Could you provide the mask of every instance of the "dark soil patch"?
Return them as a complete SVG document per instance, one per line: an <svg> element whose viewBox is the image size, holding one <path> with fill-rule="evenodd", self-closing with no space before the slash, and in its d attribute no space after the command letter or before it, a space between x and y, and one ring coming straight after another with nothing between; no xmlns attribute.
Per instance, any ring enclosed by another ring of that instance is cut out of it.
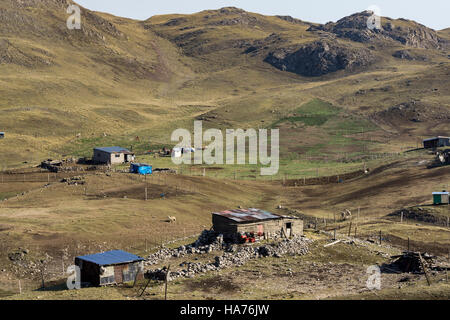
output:
<svg viewBox="0 0 450 320"><path fill-rule="evenodd" d="M0 232L11 230L13 229L13 227L6 225L0 225Z"/></svg>
<svg viewBox="0 0 450 320"><path fill-rule="evenodd" d="M360 177L364 175L364 171L361 170L357 171L340 175L329 176L313 178L305 179L286 180L284 186L293 186L314 185L321 185L341 183L345 182L345 181Z"/></svg>
<svg viewBox="0 0 450 320"><path fill-rule="evenodd" d="M220 292L235 292L240 290L240 286L234 283L231 279L219 275L211 278L197 281L190 281L186 283L187 290L201 290L204 292L210 293L213 289Z"/></svg>
<svg viewBox="0 0 450 320"><path fill-rule="evenodd" d="M45 171L40 172L10 171L12 172L2 172L0 175L1 176L0 181L2 183L30 183L39 182L43 183L54 182L60 182L64 178L70 178L76 176L84 175L86 173L76 172L62 172L56 173Z"/></svg>
<svg viewBox="0 0 450 320"><path fill-rule="evenodd" d="M141 200L145 200L145 192L146 184L139 185L141 186L136 186L126 187L120 190L112 191L106 191L103 193L98 194L95 196L101 198L105 197L114 198L123 198ZM176 188L154 184L147 184L147 199L170 198L189 194L189 193Z"/></svg>
<svg viewBox="0 0 450 320"><path fill-rule="evenodd" d="M447 217L435 214L433 214L422 208L410 208L398 210L388 215L387 217L392 218L396 218L396 220L400 219L403 212L403 219L408 219L427 223L440 226L447 226Z"/></svg>
<svg viewBox="0 0 450 320"><path fill-rule="evenodd" d="M415 251L426 252L437 256L441 255L446 257L448 254L448 243L431 242L425 243L426 242L416 241L410 240L410 250ZM403 248L408 249L408 240L389 234L385 240L389 241L391 245L394 245Z"/></svg>

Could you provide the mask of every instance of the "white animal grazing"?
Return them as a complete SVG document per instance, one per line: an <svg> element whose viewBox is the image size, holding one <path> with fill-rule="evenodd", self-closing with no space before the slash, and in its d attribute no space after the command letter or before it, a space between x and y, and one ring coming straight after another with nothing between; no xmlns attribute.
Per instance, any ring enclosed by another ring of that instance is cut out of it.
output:
<svg viewBox="0 0 450 320"><path fill-rule="evenodd" d="M168 216L169 221L168 222L172 223L176 222L176 217L170 216Z"/></svg>

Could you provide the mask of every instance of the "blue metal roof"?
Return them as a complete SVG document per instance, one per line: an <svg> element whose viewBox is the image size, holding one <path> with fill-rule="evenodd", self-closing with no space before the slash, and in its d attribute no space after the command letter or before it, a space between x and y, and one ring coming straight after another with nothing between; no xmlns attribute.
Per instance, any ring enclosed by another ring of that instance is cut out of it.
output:
<svg viewBox="0 0 450 320"><path fill-rule="evenodd" d="M143 261L144 259L140 257L130 253L120 250L111 251L89 255L82 256L76 257L81 260L88 261L97 264L101 266L118 264L134 262L139 261Z"/></svg>
<svg viewBox="0 0 450 320"><path fill-rule="evenodd" d="M126 152L130 153L131 152L127 149L120 147L114 146L116 147L103 147L95 148L95 150L98 150L109 153L119 153Z"/></svg>

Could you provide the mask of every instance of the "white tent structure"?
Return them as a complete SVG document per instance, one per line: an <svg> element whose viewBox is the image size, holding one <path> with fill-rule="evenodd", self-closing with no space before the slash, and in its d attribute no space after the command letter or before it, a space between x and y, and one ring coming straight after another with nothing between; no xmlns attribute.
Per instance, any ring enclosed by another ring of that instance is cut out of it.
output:
<svg viewBox="0 0 450 320"><path fill-rule="evenodd" d="M192 148L177 147L172 150L172 157L177 158L183 157L181 156L184 154L188 154L196 151L194 150L196 149Z"/></svg>

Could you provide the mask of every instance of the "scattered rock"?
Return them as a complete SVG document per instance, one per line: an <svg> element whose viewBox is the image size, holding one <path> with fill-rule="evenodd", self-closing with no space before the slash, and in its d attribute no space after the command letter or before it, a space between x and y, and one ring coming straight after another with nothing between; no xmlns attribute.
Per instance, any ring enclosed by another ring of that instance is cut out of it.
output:
<svg viewBox="0 0 450 320"><path fill-rule="evenodd" d="M213 247L221 247L225 249L223 255L215 257L214 262L210 263L183 262L180 266L185 268L180 271L170 272L169 279L173 279L181 277L191 278L197 274L212 271L216 271L225 268L235 266L241 266L251 259L267 257L281 257L285 255L305 255L308 251L308 246L311 240L303 237L295 237L292 239L285 239L281 241L261 246L243 246L232 245L223 247L223 236L221 235L215 238L214 242L210 243L212 236L210 231L205 230L196 242L198 249L194 246L180 246L175 254L172 250L164 249L146 259L146 265L155 264L156 259L162 257L169 258L173 256L190 253L199 253L204 252L206 246L209 251ZM166 269L148 270L145 277L156 280L161 280L165 279ZM209 242L209 244L205 245L204 244Z"/></svg>
<svg viewBox="0 0 450 320"><path fill-rule="evenodd" d="M324 25L316 26L311 26L308 30L314 32L322 31L323 32L331 33L341 38L345 38L357 42L365 43L390 40L391 41L399 42L404 45L417 48L436 49L440 49L447 46L446 41L438 36L437 32L418 23L413 21L407 21L409 25L405 27L397 26L393 26L391 22L384 23L380 28L369 29L367 26L368 19L374 14L370 11L365 11L342 18L335 23L330 22ZM383 18L384 21L391 20L388 18Z"/></svg>
<svg viewBox="0 0 450 320"><path fill-rule="evenodd" d="M410 50L399 50L395 52L394 51L393 57L400 59L410 60L410 61L414 60L419 61L427 61L428 59L427 57L420 55L417 54Z"/></svg>

